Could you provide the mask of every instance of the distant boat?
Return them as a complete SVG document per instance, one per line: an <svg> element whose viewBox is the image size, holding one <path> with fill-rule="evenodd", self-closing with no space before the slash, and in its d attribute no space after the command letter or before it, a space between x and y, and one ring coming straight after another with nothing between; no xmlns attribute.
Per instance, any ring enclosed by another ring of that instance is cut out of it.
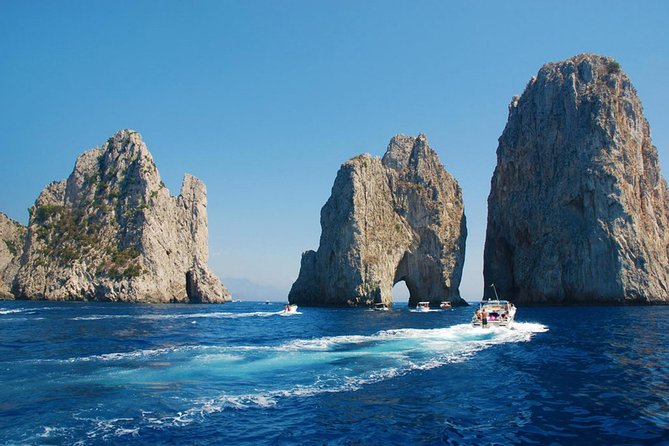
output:
<svg viewBox="0 0 669 446"><path fill-rule="evenodd" d="M442 301L440 304L440 308L443 309L451 309L452 307L450 301Z"/></svg>
<svg viewBox="0 0 669 446"><path fill-rule="evenodd" d="M272 303L268 300L264 302L264 304L269 305Z"/></svg>
<svg viewBox="0 0 669 446"><path fill-rule="evenodd" d="M417 307L416 305L416 310L420 312L429 312L430 310L430 302L426 301L422 301L424 302L418 302Z"/></svg>
<svg viewBox="0 0 669 446"><path fill-rule="evenodd" d="M375 303L373 307L373 310L378 311L387 311L390 309L388 305L382 302L378 302L380 303Z"/></svg>

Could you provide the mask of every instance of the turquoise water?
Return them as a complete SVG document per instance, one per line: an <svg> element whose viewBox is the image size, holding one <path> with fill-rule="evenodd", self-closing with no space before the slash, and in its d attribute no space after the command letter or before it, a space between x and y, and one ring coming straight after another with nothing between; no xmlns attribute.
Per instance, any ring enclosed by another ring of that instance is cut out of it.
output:
<svg viewBox="0 0 669 446"><path fill-rule="evenodd" d="M425 444L669 444L669 359L667 307L605 308L519 308L514 329L474 329L468 324L474 307L417 314L401 307L385 313L354 309L299 308L299 314L284 316L281 305L246 302L218 306L27 302L0 302L0 441L5 444Z"/></svg>

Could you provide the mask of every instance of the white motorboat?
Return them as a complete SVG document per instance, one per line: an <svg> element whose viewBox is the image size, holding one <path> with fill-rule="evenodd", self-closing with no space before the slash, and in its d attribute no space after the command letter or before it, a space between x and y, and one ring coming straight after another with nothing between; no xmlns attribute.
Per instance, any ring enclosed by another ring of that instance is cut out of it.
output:
<svg viewBox="0 0 669 446"><path fill-rule="evenodd" d="M516 307L510 302L506 300L490 300L486 301L481 301L475 313L472 318L472 325L475 326L490 327L501 326L510 327L513 323L516 311Z"/></svg>
<svg viewBox="0 0 669 446"><path fill-rule="evenodd" d="M378 311L387 311L390 309L388 305L384 303L380 302L379 303L375 303L373 307L373 310Z"/></svg>
<svg viewBox="0 0 669 446"><path fill-rule="evenodd" d="M430 302L426 301L422 301L424 302L418 302L416 308L417 311L422 312L429 312L430 310Z"/></svg>
<svg viewBox="0 0 669 446"><path fill-rule="evenodd" d="M472 325L475 327L480 326L484 328L491 327L509 327L513 324L516 312L516 308L513 304L507 300L501 300L497 294L496 289L493 283L492 287L494 288L496 299L492 300L482 300L479 305L472 318Z"/></svg>
<svg viewBox="0 0 669 446"><path fill-rule="evenodd" d="M440 304L440 308L443 309L451 309L452 307L452 306L450 301L442 301Z"/></svg>
<svg viewBox="0 0 669 446"><path fill-rule="evenodd" d="M282 312L284 314L296 314L297 312L298 306L294 304L286 304Z"/></svg>

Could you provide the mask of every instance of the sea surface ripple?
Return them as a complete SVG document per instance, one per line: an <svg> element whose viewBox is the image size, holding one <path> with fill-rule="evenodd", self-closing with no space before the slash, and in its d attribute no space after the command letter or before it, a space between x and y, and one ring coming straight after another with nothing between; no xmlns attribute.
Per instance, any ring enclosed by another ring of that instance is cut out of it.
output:
<svg viewBox="0 0 669 446"><path fill-rule="evenodd" d="M300 314L285 316L279 303L242 302L223 305L143 305L92 303L0 302L0 444L381 444L516 445L669 444L669 307L613 307L519 308L514 329L482 329L468 325L473 307L425 313L412 312L400 305L387 312L346 309L300 308Z"/></svg>

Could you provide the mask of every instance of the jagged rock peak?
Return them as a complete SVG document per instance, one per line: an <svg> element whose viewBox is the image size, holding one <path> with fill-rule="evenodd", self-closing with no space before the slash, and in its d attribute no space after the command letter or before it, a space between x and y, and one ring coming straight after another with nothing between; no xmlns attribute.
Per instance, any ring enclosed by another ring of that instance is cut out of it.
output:
<svg viewBox="0 0 669 446"><path fill-rule="evenodd" d="M545 64L528 84L522 96L513 99L509 108L509 117L497 150L497 165L492 178L484 259L485 294L492 295L488 285L495 283L500 293L521 303L669 303L669 234L668 230L669 196L639 98L629 79L616 61L608 57L582 54L561 62Z"/></svg>
<svg viewBox="0 0 669 446"><path fill-rule="evenodd" d="M191 175L185 174L180 196L172 197L161 179L152 157L138 132L122 129L101 147L88 150L77 158L72 174L65 180L52 183L43 190L31 210L25 254L14 287L14 295L23 299L142 301L151 302L223 302L231 297L208 267L208 232L206 206L206 188L201 181Z"/></svg>
<svg viewBox="0 0 669 446"><path fill-rule="evenodd" d="M397 135L390 142L382 160L367 154L360 155L344 163L337 174L330 197L320 212L322 232L318 251L308 251L303 254L300 273L289 294L290 302L306 305L358 306L379 303L392 304L392 285L404 280L410 292L410 306L420 301L429 301L435 304L447 299L456 304L465 304L458 293L464 259L466 232L462 194L457 182L448 174L423 135L416 137Z"/></svg>
<svg viewBox="0 0 669 446"><path fill-rule="evenodd" d="M560 75L564 78L568 77L574 72L582 82L588 83L593 80L599 81L603 79L608 75L617 75L623 77L627 77L620 65L616 60L608 56L599 55L591 53L584 53L572 57L562 61L546 63L540 70L538 77L545 75Z"/></svg>
<svg viewBox="0 0 669 446"><path fill-rule="evenodd" d="M8 217L5 213L0 212L0 299L13 299L11 292L12 286L20 265L20 259L23 252L26 230L24 226Z"/></svg>
<svg viewBox="0 0 669 446"><path fill-rule="evenodd" d="M401 135L397 135L392 138L388 146L387 150L382 159L383 165L386 167L401 170L407 167L411 153L413 149L416 138L409 136Z"/></svg>

